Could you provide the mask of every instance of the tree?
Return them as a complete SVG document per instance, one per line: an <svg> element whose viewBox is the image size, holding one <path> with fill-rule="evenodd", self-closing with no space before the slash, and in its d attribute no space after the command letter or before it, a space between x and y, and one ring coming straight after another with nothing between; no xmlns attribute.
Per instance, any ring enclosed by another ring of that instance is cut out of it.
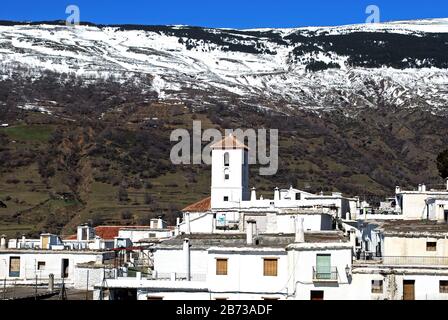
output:
<svg viewBox="0 0 448 320"><path fill-rule="evenodd" d="M129 200L128 195L128 193L126 188L123 184L119 186L117 197L118 195L118 201L122 202L127 201Z"/></svg>
<svg viewBox="0 0 448 320"><path fill-rule="evenodd" d="M448 149L446 149L438 155L437 160L437 167L439 171L440 176L443 178L448 178Z"/></svg>

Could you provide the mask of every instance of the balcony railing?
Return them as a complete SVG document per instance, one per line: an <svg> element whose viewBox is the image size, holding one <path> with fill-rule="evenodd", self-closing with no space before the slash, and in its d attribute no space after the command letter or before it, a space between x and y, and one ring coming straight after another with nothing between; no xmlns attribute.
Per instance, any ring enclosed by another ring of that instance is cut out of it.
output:
<svg viewBox="0 0 448 320"><path fill-rule="evenodd" d="M448 257L444 256L444 257L419 256L418 256L382 256L383 264L388 265L419 265L417 266L423 265L427 265L448 266Z"/></svg>
<svg viewBox="0 0 448 320"><path fill-rule="evenodd" d="M313 281L316 282L337 282L338 280L338 272L337 267L333 267L327 268L317 269L313 266Z"/></svg>

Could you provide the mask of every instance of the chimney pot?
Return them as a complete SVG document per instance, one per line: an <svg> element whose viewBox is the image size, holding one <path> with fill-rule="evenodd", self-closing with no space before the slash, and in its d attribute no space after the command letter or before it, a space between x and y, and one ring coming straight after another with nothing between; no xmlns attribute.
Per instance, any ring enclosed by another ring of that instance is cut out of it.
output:
<svg viewBox="0 0 448 320"><path fill-rule="evenodd" d="M298 217L298 215L295 220L295 228L296 226L295 235L295 242L300 243L301 243L305 242L304 235L304 229L303 224L304 220L302 217Z"/></svg>

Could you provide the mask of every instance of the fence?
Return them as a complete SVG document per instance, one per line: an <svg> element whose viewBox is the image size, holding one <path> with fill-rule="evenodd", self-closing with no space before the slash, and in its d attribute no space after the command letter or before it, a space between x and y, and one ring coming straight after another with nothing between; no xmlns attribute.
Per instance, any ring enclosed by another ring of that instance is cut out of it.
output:
<svg viewBox="0 0 448 320"><path fill-rule="evenodd" d="M337 281L338 279L338 272L337 267L324 268L328 270L317 270L317 269L313 267L313 280L316 281Z"/></svg>

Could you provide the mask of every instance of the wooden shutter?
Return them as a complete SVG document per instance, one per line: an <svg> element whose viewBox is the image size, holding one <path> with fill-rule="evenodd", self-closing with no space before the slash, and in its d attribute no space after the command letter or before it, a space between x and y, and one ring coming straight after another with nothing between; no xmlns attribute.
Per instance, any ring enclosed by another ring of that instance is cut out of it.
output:
<svg viewBox="0 0 448 320"><path fill-rule="evenodd" d="M316 257L316 262L317 278L320 279L330 279L331 277L331 255L327 254L318 254Z"/></svg>
<svg viewBox="0 0 448 320"><path fill-rule="evenodd" d="M227 275L227 266L228 260L226 259L216 259L216 275Z"/></svg>
<svg viewBox="0 0 448 320"><path fill-rule="evenodd" d="M415 281L413 280L404 280L403 283L403 300L415 300Z"/></svg>
<svg viewBox="0 0 448 320"><path fill-rule="evenodd" d="M20 257L10 257L10 265L9 276L12 277L19 277L20 275Z"/></svg>
<svg viewBox="0 0 448 320"><path fill-rule="evenodd" d="M278 259L271 259L265 258L264 261L264 276L277 276L277 269Z"/></svg>

